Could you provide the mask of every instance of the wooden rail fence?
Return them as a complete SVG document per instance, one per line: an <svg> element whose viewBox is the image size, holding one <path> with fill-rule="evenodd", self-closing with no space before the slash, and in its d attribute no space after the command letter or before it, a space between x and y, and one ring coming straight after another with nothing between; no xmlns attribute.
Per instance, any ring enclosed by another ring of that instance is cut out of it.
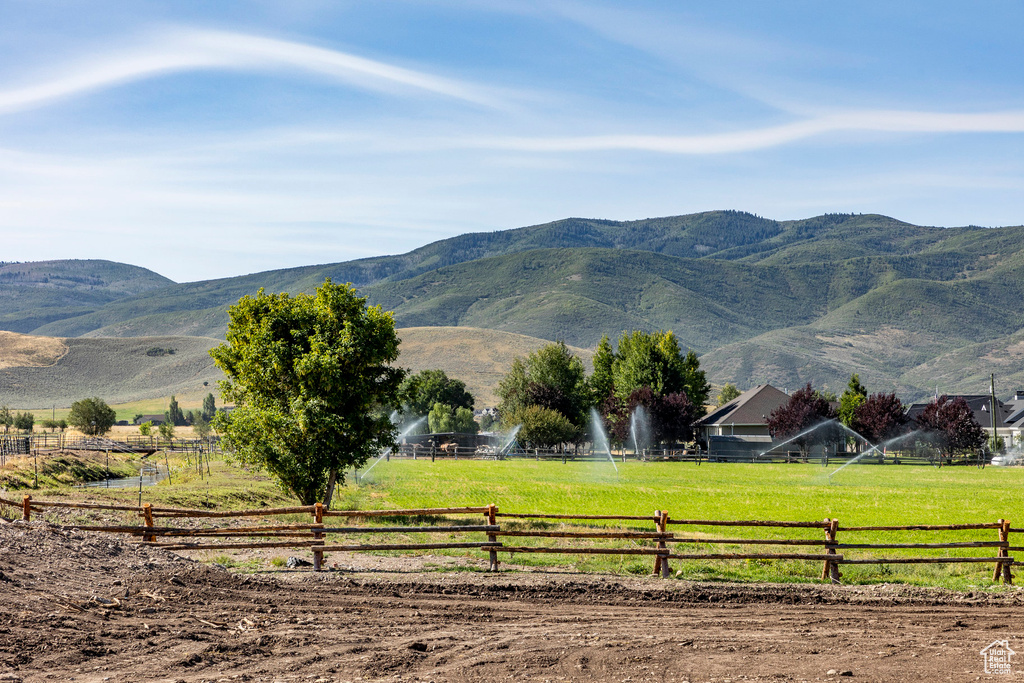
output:
<svg viewBox="0 0 1024 683"><path fill-rule="evenodd" d="M498 505L436 508L373 510L329 510L319 503L315 505L228 511L163 507L34 500L26 494L20 502L0 497L0 510L15 508L27 522L33 514L60 508L134 513L143 520L141 525L64 525L81 531L131 534L143 544L168 550L221 550L267 548L292 548L312 551L314 570L321 570L325 553L338 552L473 549L487 552L492 572L499 569L498 553L645 556L653 559L653 573L668 577L672 560L788 560L822 562L821 579L841 583L841 565L980 563L993 563L993 580L1012 584L1013 552L1024 551L1024 546L1010 545L1011 523L1006 520L969 524L881 526L841 526L836 518L817 521L726 520L672 519L667 511L657 510L651 515L584 515L499 512ZM995 530L997 539L941 542L839 541L839 533L858 535L867 532L954 532ZM575 530L503 528L498 520L544 520L592 525L596 522L651 523L652 529ZM701 527L728 527L819 530L820 538L773 538L713 537L695 530ZM247 526L157 526L157 520L206 520L280 516L285 515L310 515L311 523L282 523ZM446 534L456 537L467 534L486 536L486 540L403 542L352 542L351 537L389 535ZM995 555L986 555L848 556L847 551L912 550L947 551L992 549ZM629 541L628 547L597 547L587 546L506 544L503 539L547 539L564 541ZM391 518L395 525L329 525L324 518L365 520ZM699 546L741 546L741 552L697 552ZM483 516L482 524L465 523L465 517ZM780 546L779 551L761 552L757 546ZM410 518L421 518L424 522L398 525ZM680 546L695 546L694 550L680 551ZM330 536L343 537L342 542L331 541ZM670 527L681 528L678 536Z"/></svg>

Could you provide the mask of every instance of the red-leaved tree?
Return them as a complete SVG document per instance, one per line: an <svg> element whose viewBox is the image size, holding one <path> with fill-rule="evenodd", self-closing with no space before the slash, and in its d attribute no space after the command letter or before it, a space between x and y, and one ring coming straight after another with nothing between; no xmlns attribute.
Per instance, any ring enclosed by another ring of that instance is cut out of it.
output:
<svg viewBox="0 0 1024 683"><path fill-rule="evenodd" d="M985 433L974 417L973 412L964 398L958 396L952 399L944 395L927 406L917 418L917 424L933 438L943 455L950 456L969 453L981 447L986 441Z"/></svg>
<svg viewBox="0 0 1024 683"><path fill-rule="evenodd" d="M789 439L819 424L836 418L836 412L828 400L816 393L809 382L805 387L798 390L791 395L788 403L772 411L767 422L768 431L774 439ZM803 456L807 456L810 444L836 438L835 434L821 433L809 433L794 440L793 443L799 447Z"/></svg>
<svg viewBox="0 0 1024 683"><path fill-rule="evenodd" d="M876 393L870 395L855 409L852 428L874 444L880 444L907 432L908 419L903 405L894 393Z"/></svg>
<svg viewBox="0 0 1024 683"><path fill-rule="evenodd" d="M681 442L693 440L693 423L700 417L697 408L689 399L686 393L682 391L659 396L649 387L644 386L633 391L625 402L617 400L614 396L610 396L602 406L605 428L611 440L620 444L629 442L631 425L631 416L642 406L649 420L654 442Z"/></svg>
<svg viewBox="0 0 1024 683"><path fill-rule="evenodd" d="M683 391L663 395L651 409L656 437L659 441L677 443L691 441L694 437L693 425L703 414L703 407L698 408Z"/></svg>

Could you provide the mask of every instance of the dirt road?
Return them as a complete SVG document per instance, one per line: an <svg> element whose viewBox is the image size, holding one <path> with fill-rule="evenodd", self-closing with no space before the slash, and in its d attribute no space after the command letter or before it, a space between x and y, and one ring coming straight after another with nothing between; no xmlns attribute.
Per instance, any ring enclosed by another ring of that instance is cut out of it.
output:
<svg viewBox="0 0 1024 683"><path fill-rule="evenodd" d="M1013 680L1016 676L987 676L980 651L994 641L1008 639L1010 647L1024 651L1024 591L966 594L895 587L746 586L544 573L375 573L283 571L271 576L246 576L141 547L118 537L59 530L42 523L0 523L0 681L321 681L801 681Z"/></svg>

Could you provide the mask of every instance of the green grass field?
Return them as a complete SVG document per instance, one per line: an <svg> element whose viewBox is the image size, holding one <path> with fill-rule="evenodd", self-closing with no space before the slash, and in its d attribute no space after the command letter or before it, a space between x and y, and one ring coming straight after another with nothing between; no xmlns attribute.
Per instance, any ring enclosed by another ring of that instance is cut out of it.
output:
<svg viewBox="0 0 1024 683"><path fill-rule="evenodd" d="M497 504L506 512L605 514L642 515L660 508L681 519L739 519L820 520L826 517L838 518L843 525L947 524L1015 519L1024 511L1024 468L996 468L852 465L830 479L826 476L835 469L816 465L770 464L617 463L617 473L609 463L598 462L476 461L397 461L379 462L359 486L350 486L346 492L354 502L375 507L418 507Z"/></svg>
<svg viewBox="0 0 1024 683"><path fill-rule="evenodd" d="M652 515L655 509L667 510L673 519L818 521L828 517L840 519L840 526L981 523L1024 518L1024 468L994 468L852 465L829 479L831 468L809 465L654 463L618 463L618 472L607 462L461 461L382 461L357 482L350 473L334 502L335 509L403 509L497 504L503 513ZM143 500L159 505L232 509L295 504L268 477L216 459L202 478L183 456L172 457L173 479L143 490ZM560 555L522 554L502 557L503 567L626 574L649 574L653 560L648 557L572 553L576 547L650 547L651 541L507 538L508 545L558 545L570 551ZM901 583L967 590L998 588L991 579L992 563L934 565L843 565L843 583ZM672 562L682 579L743 581L820 582L820 561L765 560L700 561ZM707 540L727 538L823 538L822 530L697 526L670 526L677 537L695 538L702 542L673 545L675 553L795 552L820 555L821 546L785 547L710 544ZM996 530L941 532L840 532L839 542L929 542L997 540ZM583 530L596 527L654 530L650 522L571 522L500 518L503 529ZM976 549L843 551L849 558L927 556L995 556L995 548ZM65 487L30 492L40 499L64 496L136 502L138 491L110 489L70 490ZM465 568L479 568L480 551L448 551L448 555L466 557ZM424 536L392 534L378 540L425 542ZM441 533L433 541L471 540ZM405 524L415 520L395 518L382 523ZM1024 545L1024 539L1011 535L1012 545ZM465 522L480 523L473 515Z"/></svg>
<svg viewBox="0 0 1024 683"><path fill-rule="evenodd" d="M828 479L834 469L811 465L652 463L619 463L617 473L608 462L571 463L524 461L404 461L380 462L360 484L350 483L344 490L345 504L351 507L408 508L496 503L501 511L521 513L651 515L656 509L667 510L673 519L813 521L836 517L842 526L980 523L1019 519L1024 511L1024 470L1016 468L941 468L905 466L852 465ZM844 565L844 583L897 582L965 589L993 586L990 564L961 563L938 565ZM753 581L818 581L822 564L808 561L753 560L719 562L701 561L673 562L684 578ZM840 535L840 542L926 543L998 540L996 530L937 532L851 532ZM535 565L570 565L582 571L649 572L652 560L627 557L519 555L514 562ZM705 538L823 538L821 530L698 526L669 527L678 536ZM743 546L701 543L676 545L677 552L760 552L821 554L821 547ZM996 554L994 547L985 549L845 551L850 558L962 555L988 558ZM519 528L562 528L560 523L501 521ZM626 523L631 528L651 530L650 523ZM611 526L622 522L596 522L585 524ZM544 539L535 544L553 545L560 542ZM583 542L598 547L612 544Z"/></svg>

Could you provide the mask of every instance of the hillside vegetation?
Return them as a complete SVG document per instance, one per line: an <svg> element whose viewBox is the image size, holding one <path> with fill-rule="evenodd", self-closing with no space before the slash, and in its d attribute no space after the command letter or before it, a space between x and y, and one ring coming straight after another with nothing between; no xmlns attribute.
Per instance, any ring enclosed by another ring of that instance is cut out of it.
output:
<svg viewBox="0 0 1024 683"><path fill-rule="evenodd" d="M0 405L32 409L69 406L76 399L97 395L114 404L129 404L140 412L163 412L172 393L184 405L197 408L208 391L220 396L216 384L224 375L213 364L207 352L220 341L202 337L78 338L59 339L0 332ZM479 407L496 406L495 388L499 379L508 371L513 359L544 346L547 340L493 330L456 327L399 328L398 333L402 341L399 365L414 371L441 368L451 377L464 381ZM587 349L571 348L589 365L592 353ZM158 399L154 405L146 399Z"/></svg>
<svg viewBox="0 0 1024 683"><path fill-rule="evenodd" d="M207 352L218 341L210 338L177 336L113 339L66 338L59 341L67 347L66 353L54 364L45 366L3 367L0 371L0 404L29 408L48 407L54 405L65 407L76 400L97 395L112 403L121 403L176 394L193 395L216 389L216 381L224 376L214 365Z"/></svg>
<svg viewBox="0 0 1024 683"><path fill-rule="evenodd" d="M269 291L310 291L326 277L355 283L373 302L395 311L399 327L475 327L592 347L604 332L615 336L623 329L673 329L683 344L703 354L712 382L734 382L744 387L765 381L790 388L809 380L840 390L851 372L859 372L871 387L898 389L909 399L931 394L937 383L942 391L978 391L984 365L1016 384L1024 371L1014 355L1024 323L1024 228L943 228L916 226L883 216L831 214L797 221L775 221L732 210L625 222L573 218L514 230L469 234L435 242L407 254L265 272L234 278L177 284L121 274L122 286L108 272L106 289L27 287L29 304L0 316L0 328L58 337L130 337L164 335L223 336L228 305L263 286ZM991 361L977 361L982 351Z"/></svg>
<svg viewBox="0 0 1024 683"><path fill-rule="evenodd" d="M30 332L50 322L88 313L109 303L173 284L171 280L144 268L103 260L61 260L24 263L0 263L0 329L24 333Z"/></svg>

